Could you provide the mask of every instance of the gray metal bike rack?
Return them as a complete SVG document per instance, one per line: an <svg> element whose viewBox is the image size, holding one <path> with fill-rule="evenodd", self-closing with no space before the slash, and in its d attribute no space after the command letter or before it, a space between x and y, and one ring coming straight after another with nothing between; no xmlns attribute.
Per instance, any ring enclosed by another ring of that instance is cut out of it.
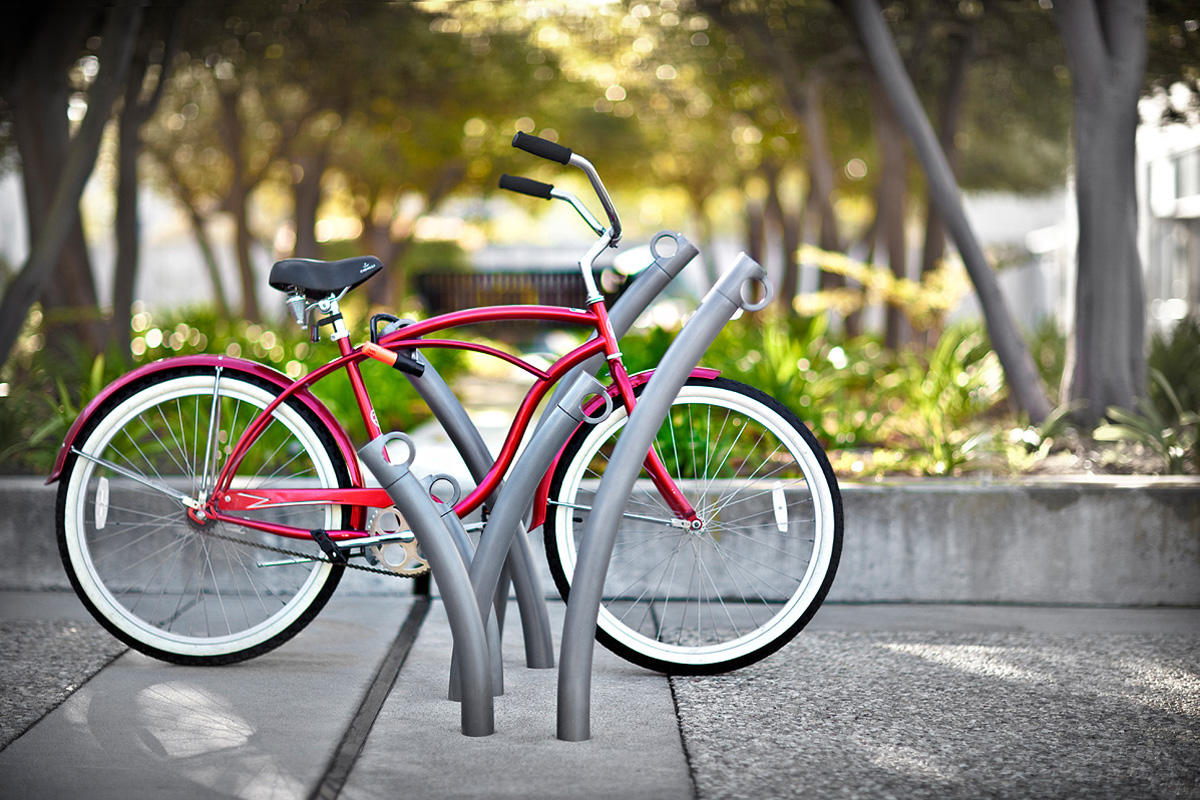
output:
<svg viewBox="0 0 1200 800"><path fill-rule="evenodd" d="M567 437L585 418L582 410L585 398L605 391L592 375L583 374L576 377L568 391L544 413L542 425L511 469L505 492L498 497L481 536L469 572L480 614L487 615L490 611L506 554L519 530L524 530L521 521L528 507L529 500Z"/></svg>
<svg viewBox="0 0 1200 800"><path fill-rule="evenodd" d="M461 520L455 512L454 507L461 498L461 490L456 480L448 475L440 474L426 477L421 483L436 502L435 506L464 564L469 565L473 560L474 546ZM491 686L494 697L504 694L502 652L500 626L503 620L494 614L484 618L485 632L491 668ZM461 693L458 658L456 650L452 655L448 695L451 701L461 701ZM434 486L441 482L446 482L453 487L452 496L442 500L434 492Z"/></svg>
<svg viewBox="0 0 1200 800"><path fill-rule="evenodd" d="M591 395L604 395L604 387L592 376L604 359L598 356L585 362L566 376L553 394L528 444L511 470L503 491L499 492L470 565L470 574L481 615L488 615L500 580L502 570L514 538L524 538L523 520L531 497L565 442L580 423L587 421L582 408ZM681 234L664 233L654 238L655 243L669 237L677 245L674 253L655 257L655 261L618 301L609 316L616 336L622 335L656 295L698 252Z"/></svg>
<svg viewBox="0 0 1200 800"><path fill-rule="evenodd" d="M409 525L429 563L443 599L460 663L461 677L461 731L468 736L485 736L494 733L494 717L492 679L488 644L483 620L475 603L465 562L427 489L409 469L415 452L412 442L405 434L391 433L378 437L357 451L363 462L379 481ZM389 460L386 451L388 442L400 440L408 447L408 460L397 465Z"/></svg>
<svg viewBox="0 0 1200 800"><path fill-rule="evenodd" d="M538 576L526 536L515 536L512 549L507 553L505 565L515 588L522 622L527 666L536 669L553 668L555 661L549 618ZM474 480L481 481L495 462L482 438L455 394L431 365L426 362L423 376L407 376L453 442ZM502 627L504 606L507 600L507 585L503 603L497 598L497 628Z"/></svg>
<svg viewBox="0 0 1200 800"><path fill-rule="evenodd" d="M575 396L594 385L589 379L576 387L581 375L594 375L604 358L597 355L572 370L555 389L525 451L509 478L496 492L497 504L492 510L480 544L508 531L506 549L488 546L483 563L478 565L479 553L466 557L479 599L492 586L496 626L501 632L508 593L504 574L511 576L522 621L527 667L552 669L555 664L552 633L544 596L529 547L523 522L529 500L553 458L582 418ZM614 303L609 315L615 334L620 338L661 291L699 252L681 233L664 231L654 236L650 244L653 260ZM423 376L408 376L449 436L476 482L482 480L495 461L456 395L427 361ZM498 694L502 689L502 661L498 653L493 655L493 670L500 669L495 687ZM516 491L505 491L519 473L525 475ZM452 673L451 696L456 697L455 678ZM499 498L512 498L501 510ZM527 456L532 449L539 454L536 458ZM670 241L673 253L663 245ZM551 418L558 422L548 427ZM499 565L497 553L504 559Z"/></svg>
<svg viewBox="0 0 1200 800"><path fill-rule="evenodd" d="M648 383L619 438L594 499L577 560L564 624L558 683L557 737L568 742L590 739L590 702L592 659L603 587L622 513L642 465L660 427L685 380L720 331L739 309L756 310L765 306L771 295L764 268L742 253L732 269L721 277L668 349ZM748 284L759 283L764 287L764 296L757 303L747 300L745 293Z"/></svg>

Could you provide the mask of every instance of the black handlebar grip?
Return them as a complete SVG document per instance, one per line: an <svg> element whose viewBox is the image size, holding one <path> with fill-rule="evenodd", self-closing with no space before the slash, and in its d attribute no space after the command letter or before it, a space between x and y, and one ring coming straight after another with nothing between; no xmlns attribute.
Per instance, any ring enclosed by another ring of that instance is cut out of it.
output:
<svg viewBox="0 0 1200 800"><path fill-rule="evenodd" d="M553 185L522 177L505 174L500 177L499 187L508 190L531 196L549 200L553 189Z"/></svg>
<svg viewBox="0 0 1200 800"><path fill-rule="evenodd" d="M550 141L522 132L517 132L513 139L512 146L546 159L566 165L571 160L572 150Z"/></svg>

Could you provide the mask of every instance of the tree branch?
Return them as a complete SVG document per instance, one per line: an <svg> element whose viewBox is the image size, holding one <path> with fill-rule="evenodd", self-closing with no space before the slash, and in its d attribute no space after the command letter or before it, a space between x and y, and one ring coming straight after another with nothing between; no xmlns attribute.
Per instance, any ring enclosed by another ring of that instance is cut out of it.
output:
<svg viewBox="0 0 1200 800"><path fill-rule="evenodd" d="M7 288L0 304L0 365L7 361L29 309L50 281L65 239L79 216L79 198L95 164L101 138L116 99L123 87L126 72L131 61L143 14L142 6L115 6L108 11L102 33L102 43L99 55L100 71L89 92L87 113L74 137L43 228L33 245L29 256L21 270Z"/></svg>

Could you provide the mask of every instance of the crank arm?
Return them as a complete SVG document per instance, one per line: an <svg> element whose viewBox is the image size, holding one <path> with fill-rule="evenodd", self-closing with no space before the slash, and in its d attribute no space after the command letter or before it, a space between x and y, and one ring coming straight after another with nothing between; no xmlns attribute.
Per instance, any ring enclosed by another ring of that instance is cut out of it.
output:
<svg viewBox="0 0 1200 800"><path fill-rule="evenodd" d="M281 560L266 562L260 561L255 564L260 568L296 565L324 561L324 559L299 557L299 558Z"/></svg>

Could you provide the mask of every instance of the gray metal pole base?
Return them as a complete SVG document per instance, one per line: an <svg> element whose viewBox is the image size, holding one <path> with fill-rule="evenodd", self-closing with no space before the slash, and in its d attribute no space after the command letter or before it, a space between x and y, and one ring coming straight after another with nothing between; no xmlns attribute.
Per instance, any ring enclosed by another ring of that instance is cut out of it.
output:
<svg viewBox="0 0 1200 800"><path fill-rule="evenodd" d="M456 648L459 653L461 677L461 731L466 736L486 736L494 733L494 716L491 668L485 628L474 598L466 566L428 491L409 469L414 454L412 441L402 434L393 433L380 436L359 450L359 457L380 482L410 526L428 560L443 599ZM400 440L408 449L407 463L391 464L386 453L387 443Z"/></svg>
<svg viewBox="0 0 1200 800"><path fill-rule="evenodd" d="M734 267L719 280L668 349L643 392L619 438L594 499L577 560L563 630L558 683L557 737L568 742L590 739L590 695L593 650L602 592L620 521L637 476L660 427L685 380L726 323L740 307L752 310L763 307L769 300L769 288L761 301L751 304L743 293L748 282L766 283L766 270L742 253Z"/></svg>

